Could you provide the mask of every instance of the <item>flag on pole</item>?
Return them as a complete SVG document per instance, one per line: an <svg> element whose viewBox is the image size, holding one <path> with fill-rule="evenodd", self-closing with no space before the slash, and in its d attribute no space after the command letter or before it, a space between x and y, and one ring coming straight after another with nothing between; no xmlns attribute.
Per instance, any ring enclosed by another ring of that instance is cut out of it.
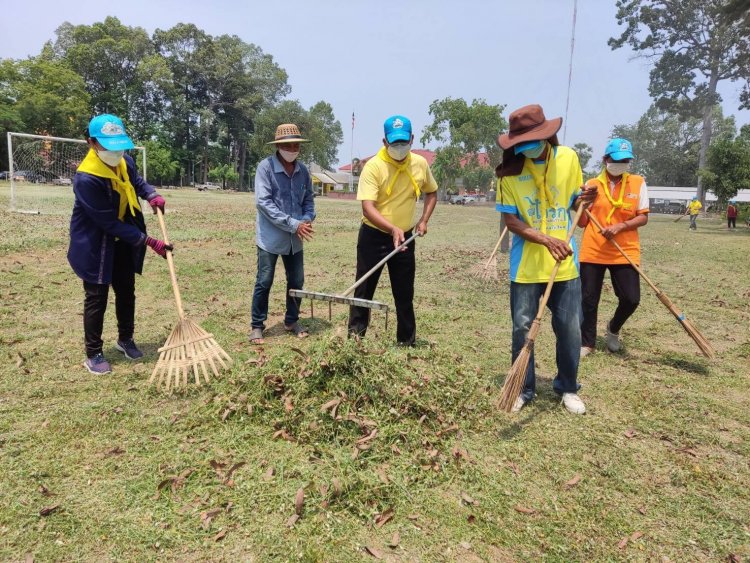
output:
<svg viewBox="0 0 750 563"><path fill-rule="evenodd" d="M355 125L355 114L353 111L352 116L352 129L354 129Z"/></svg>

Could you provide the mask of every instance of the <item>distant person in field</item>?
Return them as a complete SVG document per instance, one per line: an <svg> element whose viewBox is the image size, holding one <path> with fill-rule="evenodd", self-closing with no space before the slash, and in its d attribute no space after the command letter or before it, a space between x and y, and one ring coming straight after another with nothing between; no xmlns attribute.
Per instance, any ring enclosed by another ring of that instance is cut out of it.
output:
<svg viewBox="0 0 750 563"><path fill-rule="evenodd" d="M687 210L690 218L690 222L689 229L693 231L697 231L697 221L698 215L703 206L696 196L692 198L692 199L688 206Z"/></svg>
<svg viewBox="0 0 750 563"><path fill-rule="evenodd" d="M596 188L598 196L589 210L605 230L601 231L583 215L578 224L585 227L579 259L582 290L582 306L583 316L581 328L582 343L580 354L582 358L595 351L598 309L605 273L608 269L618 304L605 332L606 349L617 353L621 348L620 329L637 308L640 300L640 279L638 273L610 241L614 240L636 264L640 265L640 245L638 229L648 224L649 200L647 186L643 177L629 172L633 158L632 144L627 139L615 138L608 142L604 152L603 167L597 178L588 181L587 185Z"/></svg>
<svg viewBox="0 0 750 563"><path fill-rule="evenodd" d="M277 127L274 140L268 143L274 146L275 152L258 165L255 177L257 272L252 302L252 312L250 342L258 345L264 343L263 333L268 315L269 297L278 258L282 258L286 274L286 308L283 326L287 332L300 338L308 337L308 330L298 323L301 299L289 296L289 289L302 289L304 284L303 242L312 240L314 231L312 223L316 217L310 173L304 164L298 160L301 143L306 142L296 124L282 124Z"/></svg>
<svg viewBox="0 0 750 563"><path fill-rule="evenodd" d="M84 309L83 318L86 356L84 367L93 374L106 374L111 372L110 364L103 355L102 331L110 284L115 292L115 305L119 336L114 348L124 353L126 359L135 360L143 357L134 340L135 290L135 273L141 274L147 245L164 258L171 247L160 240L147 236L145 223L138 197L146 200L156 213L156 207L164 210L165 200L137 172L133 159L123 151L134 148L121 120L117 116L105 114L93 117L86 132L89 152L79 166L73 180L75 200L70 225L70 241L68 260L74 271L83 280L84 294Z"/></svg>
<svg viewBox="0 0 750 563"><path fill-rule="evenodd" d="M556 338L557 373L552 386L568 411L575 414L585 414L585 404L577 393L580 387L577 381L581 340L580 326L581 290L577 261L574 255L575 241L572 249L565 240L571 227L572 215L578 207L596 197L596 189L590 188L582 191L582 170L575 151L559 144L557 136L563 118L547 120L540 105L527 105L509 115L509 132L498 137L497 144L504 150L500 172L500 202L496 208L503 214L506 225L513 234L510 256L510 301L512 320L512 357L514 361L522 350L533 320L537 314L540 301L557 260L561 261L547 305L552 314L552 325ZM536 387L534 356L532 352L523 389L512 410L518 412L535 397Z"/></svg>
<svg viewBox="0 0 750 563"><path fill-rule="evenodd" d="M728 229L736 229L736 221L738 213L738 209L736 201L732 200L729 203L727 207L727 221Z"/></svg>
<svg viewBox="0 0 750 563"><path fill-rule="evenodd" d="M357 280L412 235L414 230L422 237L427 233L427 225L437 202L437 185L426 159L410 151L413 142L412 125L409 119L401 115L394 115L385 120L383 146L376 156L367 161L361 173L358 186L357 199L362 202L363 215L358 237L356 276ZM396 341L401 345L414 346L416 339L416 322L413 303L416 268L415 245L413 241L391 258L387 264L397 315ZM350 336L364 337L370 321L370 308L351 306L348 327ZM373 298L382 269L382 267L355 290L354 297L369 300ZM424 193L424 203L421 218L414 224L417 200Z"/></svg>

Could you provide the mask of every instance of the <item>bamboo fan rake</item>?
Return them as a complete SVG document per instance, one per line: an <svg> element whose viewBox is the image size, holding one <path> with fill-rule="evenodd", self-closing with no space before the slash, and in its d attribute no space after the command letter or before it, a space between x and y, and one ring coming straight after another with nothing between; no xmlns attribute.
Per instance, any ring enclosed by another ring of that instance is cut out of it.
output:
<svg viewBox="0 0 750 563"><path fill-rule="evenodd" d="M494 280L498 278L497 269L497 264L496 255L501 243L508 231L507 225L505 226L488 260L484 262L477 264L473 267L471 272L473 277L484 280Z"/></svg>
<svg viewBox="0 0 750 563"><path fill-rule="evenodd" d="M533 351L535 340L540 329L540 324L561 262L557 261L554 267L540 302L537 314L529 330L523 347L510 368L500 392L500 397L497 404L500 409L506 412L511 412L514 404L521 392L524 384L531 355ZM585 206L581 203L575 215L565 241L569 244L573 236L579 219Z"/></svg>
<svg viewBox="0 0 750 563"><path fill-rule="evenodd" d="M705 356L711 359L715 359L715 351L710 343L700 332L695 326L671 301L648 277L631 259L614 239L608 239L655 292L657 297L674 316L693 340ZM586 213L590 221L598 228L600 232L603 230L601 225L595 217L586 209Z"/></svg>
<svg viewBox="0 0 750 563"><path fill-rule="evenodd" d="M179 319L163 347L159 348L159 358L149 380L149 385L156 382L157 388L169 391L188 388L189 373L192 369L195 385L202 386L201 378L206 384L210 381L206 363L215 376L219 376L219 367L227 369L232 360L214 339L213 335L205 331L196 323L185 317L175 271L172 252L168 249L166 256ZM169 244L162 211L157 208L157 215L164 241Z"/></svg>

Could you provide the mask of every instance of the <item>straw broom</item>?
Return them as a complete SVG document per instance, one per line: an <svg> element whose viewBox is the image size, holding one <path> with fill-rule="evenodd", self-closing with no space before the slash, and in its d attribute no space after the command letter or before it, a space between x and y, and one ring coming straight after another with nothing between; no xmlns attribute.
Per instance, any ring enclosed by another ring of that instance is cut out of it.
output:
<svg viewBox="0 0 750 563"><path fill-rule="evenodd" d="M215 377L219 375L219 366L225 370L233 361L214 339L212 334L205 331L196 323L185 317L175 271L172 252L167 249L166 254L179 320L166 341L163 347L159 348L159 358L149 380L149 385L156 382L157 388L169 391L188 388L188 374L192 369L195 385L202 386L201 378L206 384L210 381L207 366L207 362ZM162 211L157 208L157 216L165 244L169 243Z"/></svg>
<svg viewBox="0 0 750 563"><path fill-rule="evenodd" d="M475 265L472 269L471 273L473 277L484 280L493 280L497 279L497 264L496 255L501 243L508 231L507 225L505 226L489 258L485 263L483 262Z"/></svg>
<svg viewBox="0 0 750 563"><path fill-rule="evenodd" d="M540 329L540 323L544 313L561 261L557 260L553 269L543 295L540 302L537 314L529 330L523 347L511 367L500 391L500 397L497 404L500 409L509 413L523 388L530 359L534 346L535 340ZM579 206L567 235L566 243L570 243L585 206L582 202Z"/></svg>
<svg viewBox="0 0 750 563"><path fill-rule="evenodd" d="M708 341L693 324L648 277L631 259L614 239L608 239L655 292L657 297L675 317L700 349L703 355L711 359L715 359L715 351L712 346ZM586 209L586 213L589 219L601 232L603 228L596 218Z"/></svg>

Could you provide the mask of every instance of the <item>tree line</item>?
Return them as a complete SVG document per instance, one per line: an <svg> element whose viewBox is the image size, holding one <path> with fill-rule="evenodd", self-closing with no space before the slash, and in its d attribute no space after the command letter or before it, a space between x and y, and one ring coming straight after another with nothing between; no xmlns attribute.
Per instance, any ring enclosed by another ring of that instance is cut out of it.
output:
<svg viewBox="0 0 750 563"><path fill-rule="evenodd" d="M266 143L273 139L275 128L281 122L296 122L311 142L304 147L304 158L326 167L333 166L343 133L329 103L321 100L308 109L287 97L290 93L287 72L259 47L232 35L211 36L193 24L180 23L167 30L156 29L151 36L142 28L123 25L115 16L90 25L61 24L38 55L24 60L0 59L0 130L82 138L88 121L94 114L111 113L124 118L130 135L147 147L150 181L178 185L219 181L242 190L249 187L256 164L269 153ZM7 163L7 148L0 142L0 159Z"/></svg>

